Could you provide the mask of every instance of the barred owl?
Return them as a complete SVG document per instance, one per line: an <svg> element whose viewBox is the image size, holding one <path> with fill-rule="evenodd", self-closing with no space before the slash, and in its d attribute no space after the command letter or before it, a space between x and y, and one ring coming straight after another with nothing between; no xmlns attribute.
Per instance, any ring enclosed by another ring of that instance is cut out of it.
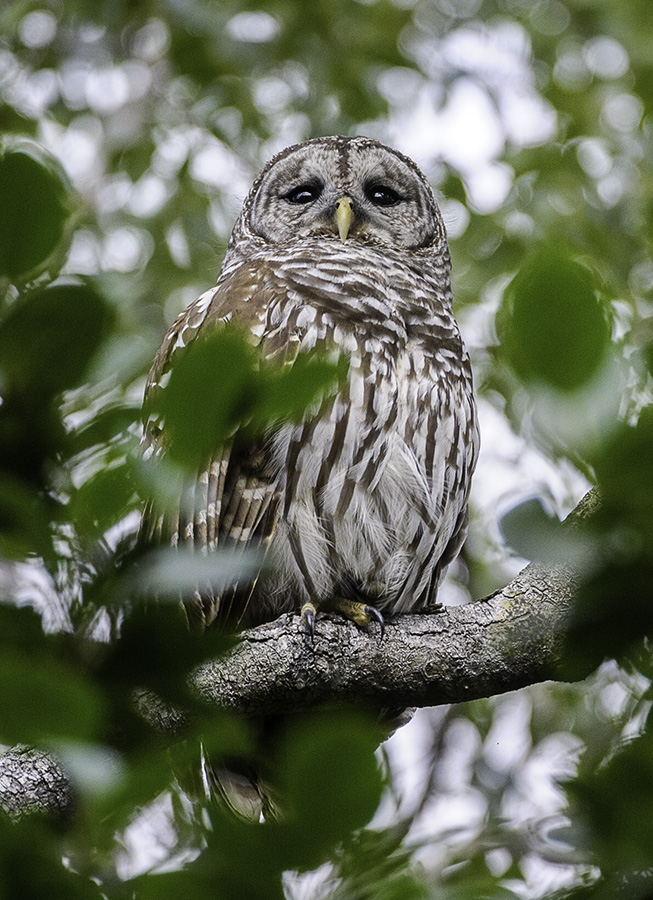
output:
<svg viewBox="0 0 653 900"><path fill-rule="evenodd" d="M211 328L244 328L264 357L285 356L323 346L347 356L349 377L339 390L297 424L280 424L249 447L235 440L217 447L193 484L193 508L171 518L149 507L142 522L142 537L210 553L217 548L255 547L265 552L265 567L259 576L220 595L210 588L198 590L186 605L206 626L216 620L231 620L236 626L253 625L298 609L311 635L318 610L337 610L363 627L375 618L383 628L383 615L411 612L433 603L446 566L457 556L467 532L469 491L479 443L470 363L452 312L449 254L442 217L425 176L409 158L375 140L362 137L324 137L286 148L269 162L254 183L233 230L217 284L188 307L172 325L156 357L147 383L146 398L165 388L167 374L191 342ZM166 422L149 418L144 435L145 455L166 454Z"/></svg>

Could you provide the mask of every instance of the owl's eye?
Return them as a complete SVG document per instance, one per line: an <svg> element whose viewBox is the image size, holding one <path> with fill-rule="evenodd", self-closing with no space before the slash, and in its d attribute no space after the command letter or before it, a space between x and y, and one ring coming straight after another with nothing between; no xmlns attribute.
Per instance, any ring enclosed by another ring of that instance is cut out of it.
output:
<svg viewBox="0 0 653 900"><path fill-rule="evenodd" d="M365 186L365 193L368 200L376 206L383 207L388 207L396 205L403 198L394 190L386 185L373 183Z"/></svg>
<svg viewBox="0 0 653 900"><path fill-rule="evenodd" d="M318 199L321 194L323 189L323 184L316 182L302 184L293 188L281 196L282 198L293 204L300 204L302 205L310 203Z"/></svg>

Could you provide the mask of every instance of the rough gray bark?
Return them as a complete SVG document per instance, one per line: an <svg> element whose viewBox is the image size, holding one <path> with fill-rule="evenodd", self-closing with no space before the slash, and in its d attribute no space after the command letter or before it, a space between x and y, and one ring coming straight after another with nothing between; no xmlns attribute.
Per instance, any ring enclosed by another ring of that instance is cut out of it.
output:
<svg viewBox="0 0 653 900"><path fill-rule="evenodd" d="M191 682L198 694L211 705L249 713L272 713L309 707L318 704L361 703L378 708L430 706L489 696L554 678L578 582L571 568L530 563L506 588L480 601L423 614L404 616L388 622L382 642L376 624L364 632L338 617L326 616L317 619L313 646L298 615L288 615L242 634L237 645L226 656L202 666L192 675ZM71 809L72 800L68 782L49 755L18 746L0 756L0 807L14 815L34 808L60 813ZM135 696L136 709L158 730L173 734L187 721L182 711L171 709L146 691ZM590 492L567 520L569 528L589 515L598 502L596 492Z"/></svg>
<svg viewBox="0 0 653 900"><path fill-rule="evenodd" d="M13 819L32 812L44 813L62 817L70 815L74 806L73 796L70 782L52 755L46 752L23 745L17 745L0 754L0 808Z"/></svg>
<svg viewBox="0 0 653 900"><path fill-rule="evenodd" d="M313 646L308 642L304 626L298 616L285 615L275 621L243 633L237 646L223 658L204 665L192 676L192 684L202 698L215 706L252 713L274 713L326 703L363 703L377 707L431 706L494 695L553 677L576 584L570 571L531 564L501 592L479 601L426 614L405 615L387 623L385 637L380 641L376 625L364 632L334 616L318 618Z"/></svg>

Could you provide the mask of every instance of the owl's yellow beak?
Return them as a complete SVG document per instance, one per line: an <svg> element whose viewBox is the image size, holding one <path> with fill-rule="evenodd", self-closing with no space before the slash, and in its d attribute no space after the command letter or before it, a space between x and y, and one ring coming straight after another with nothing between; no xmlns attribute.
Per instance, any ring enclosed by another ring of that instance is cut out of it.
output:
<svg viewBox="0 0 653 900"><path fill-rule="evenodd" d="M337 226L340 238L343 243L346 241L351 225L353 217L353 202L349 196L344 196L336 202L336 210L334 218Z"/></svg>

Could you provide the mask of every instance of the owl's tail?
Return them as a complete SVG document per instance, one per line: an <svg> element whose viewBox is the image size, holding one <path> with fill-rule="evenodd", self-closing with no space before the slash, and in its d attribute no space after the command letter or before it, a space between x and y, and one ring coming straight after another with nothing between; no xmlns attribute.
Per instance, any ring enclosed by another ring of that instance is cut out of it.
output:
<svg viewBox="0 0 653 900"><path fill-rule="evenodd" d="M241 819L250 822L268 821L280 818L279 804L274 800L272 788L262 780L252 768L236 760L227 765L214 766L203 748L201 747L201 768L202 780L207 799L215 801Z"/></svg>

